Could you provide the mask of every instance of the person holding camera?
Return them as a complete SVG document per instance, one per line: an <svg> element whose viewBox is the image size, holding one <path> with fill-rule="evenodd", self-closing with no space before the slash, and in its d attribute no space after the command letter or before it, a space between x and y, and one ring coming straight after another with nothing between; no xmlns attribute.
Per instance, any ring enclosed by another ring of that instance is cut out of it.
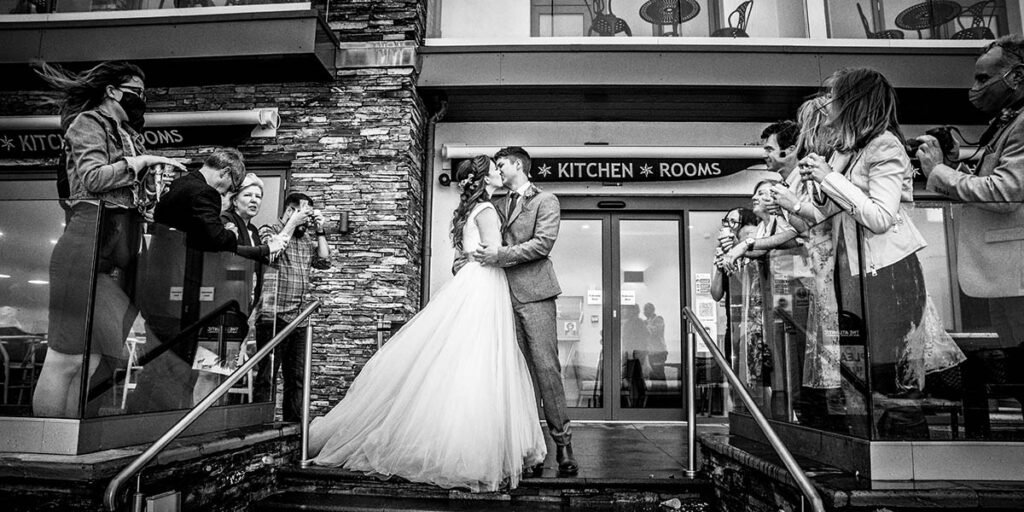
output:
<svg viewBox="0 0 1024 512"><path fill-rule="evenodd" d="M993 326L999 336L1001 344L1019 368L1024 359L1024 257L1024 237L1020 228L1024 225L1024 66L1024 39L1019 34L1002 37L986 46L975 63L974 82L969 92L969 98L974 107L994 119L978 144L984 151L975 174L964 173L955 165L958 148L945 153L940 147L940 140L928 135L919 137L920 145L917 152L928 189L965 202L954 218L957 237L957 264L960 287L965 295L987 300ZM1024 404L1024 395L1017 398ZM987 424L987 414L982 421Z"/></svg>
<svg viewBox="0 0 1024 512"><path fill-rule="evenodd" d="M964 206L957 223L958 273L961 287L968 296L988 299L993 321L1001 339L1009 345L1020 345L1024 340L1024 291L1020 277L1024 275L1024 237L1010 233L1024 226L1024 116L1024 40L1018 34L1003 37L985 47L975 66L975 80L969 92L970 101L977 109L995 118L979 144L984 150L975 174L965 173L956 165L955 152L943 152L938 139L929 135L919 137L920 144L917 151L928 189L971 204Z"/></svg>
<svg viewBox="0 0 1024 512"><path fill-rule="evenodd" d="M267 243L281 233L291 232L283 251L272 255L264 282L262 303L256 327L257 348L261 348L298 315L308 288L310 268L325 269L330 268L330 252L324 229L324 217L320 211L313 209L313 200L303 193L290 193L285 200L283 213L278 223L261 227L259 233L262 240ZM283 368L283 421L296 422L302 418L302 395L304 376L305 333L300 327L275 349L273 367L265 358L259 365L254 389L255 401L270 400L277 368Z"/></svg>

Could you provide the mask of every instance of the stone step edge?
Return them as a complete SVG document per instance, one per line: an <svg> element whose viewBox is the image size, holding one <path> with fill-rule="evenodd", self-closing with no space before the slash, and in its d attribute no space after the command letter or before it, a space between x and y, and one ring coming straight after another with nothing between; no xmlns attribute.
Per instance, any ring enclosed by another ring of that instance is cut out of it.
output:
<svg viewBox="0 0 1024 512"><path fill-rule="evenodd" d="M556 488L569 489L588 488L625 489L697 489L710 488L712 482L702 476L692 478L682 477L676 478L651 478L647 479L625 478L556 477L524 478L520 481L520 488ZM330 481L349 484L383 484L422 489L426 491L437 491L441 489L431 485L406 481L402 479L383 479L343 469L316 466L304 468L293 465L283 467L278 470L278 478L282 485L286 485L290 482Z"/></svg>

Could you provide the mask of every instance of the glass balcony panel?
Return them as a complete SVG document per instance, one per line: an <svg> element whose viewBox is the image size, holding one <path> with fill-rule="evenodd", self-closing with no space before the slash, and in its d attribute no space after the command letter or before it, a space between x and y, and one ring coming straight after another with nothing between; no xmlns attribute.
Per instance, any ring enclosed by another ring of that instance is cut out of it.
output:
<svg viewBox="0 0 1024 512"><path fill-rule="evenodd" d="M89 342L84 321L87 317L90 280L95 244L90 239L82 240L71 258L83 277L80 288L64 287L64 296L51 296L54 273L60 271L55 264L51 269L51 256L63 238L66 221L65 212L53 197L55 189L52 182L5 182L0 197L0 360L3 366L3 395L0 399L0 416L32 416L34 396L42 416L77 417L81 383L75 376L79 374L87 355ZM67 336L51 337L51 324L59 320ZM83 230L96 229L95 217L90 225L82 224ZM68 239L63 241L62 249L70 247ZM61 353L49 358L57 348Z"/></svg>
<svg viewBox="0 0 1024 512"><path fill-rule="evenodd" d="M534 0L528 2L505 2L494 0L447 0L431 8L429 16L436 19L428 20L430 36L453 39L506 39L579 37L807 37L807 17L803 2L772 0Z"/></svg>
<svg viewBox="0 0 1024 512"><path fill-rule="evenodd" d="M52 181L6 181L0 196L0 360L4 377L0 403L0 416L82 418L187 409L202 400L222 379L255 352L254 333L247 322L259 279L256 262L232 254L186 250L185 234L158 224L143 224L140 217L82 203L65 210L54 197L56 189ZM254 403L255 372L251 372L216 405Z"/></svg>
<svg viewBox="0 0 1024 512"><path fill-rule="evenodd" d="M1007 15L1007 4L1018 5L1016 0L827 0L829 33L831 38L872 39L992 39L1010 33Z"/></svg>
<svg viewBox="0 0 1024 512"><path fill-rule="evenodd" d="M113 374L110 384L98 382L89 396L91 401L108 402L102 395L120 388L111 399L118 407L99 406L96 415L152 412L190 408L202 400L231 373L256 351L255 334L248 324L250 307L254 302L254 288L258 278L256 263L231 253L206 252L187 248L186 234L155 222L147 226L138 255L134 303L140 313L127 340L129 356L120 371ZM254 403L255 372L250 372L217 405Z"/></svg>
<svg viewBox="0 0 1024 512"><path fill-rule="evenodd" d="M175 9L244 6L274 4L288 4L303 3L316 5L323 13L326 0L318 2L297 2L289 0L0 0L0 15L97 12L114 11L163 10Z"/></svg>

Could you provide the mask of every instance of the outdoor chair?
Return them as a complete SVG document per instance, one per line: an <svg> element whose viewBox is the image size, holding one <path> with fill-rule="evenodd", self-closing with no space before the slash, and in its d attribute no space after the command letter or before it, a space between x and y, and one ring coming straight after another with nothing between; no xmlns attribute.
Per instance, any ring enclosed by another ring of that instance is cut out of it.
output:
<svg viewBox="0 0 1024 512"><path fill-rule="evenodd" d="M713 37L749 37L746 30L752 8L753 0L746 0L740 4L730 13L726 19L728 26L714 31L711 35ZM734 16L736 20L734 25Z"/></svg>
<svg viewBox="0 0 1024 512"><path fill-rule="evenodd" d="M594 0L594 7L597 14L593 17L592 24L588 32L588 37L596 32L600 36L609 37L614 36L619 33L624 33L628 36L632 36L632 32L626 21L616 16L612 11L611 0L608 0L607 7L607 13L604 12L604 4L603 0Z"/></svg>
<svg viewBox="0 0 1024 512"><path fill-rule="evenodd" d="M859 2L856 6L866 34L867 39L905 39L905 34L900 30L896 29L882 30L876 32L872 31L871 27L863 11L861 4Z"/></svg>
<svg viewBox="0 0 1024 512"><path fill-rule="evenodd" d="M952 35L950 39L995 39L995 35L990 28L991 23L995 15L996 4L995 0L983 0L968 7L961 12L961 16L955 20L961 29ZM961 17L969 14L972 18L970 27L966 27L961 21Z"/></svg>

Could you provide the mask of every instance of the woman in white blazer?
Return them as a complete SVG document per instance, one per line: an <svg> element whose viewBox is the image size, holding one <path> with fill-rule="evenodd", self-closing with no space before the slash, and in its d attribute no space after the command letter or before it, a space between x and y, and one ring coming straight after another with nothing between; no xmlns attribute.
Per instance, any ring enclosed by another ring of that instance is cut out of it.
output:
<svg viewBox="0 0 1024 512"><path fill-rule="evenodd" d="M944 363L926 362L923 347L928 343L943 343L941 329L928 305L924 279L916 252L927 245L907 213L913 206L912 180L913 172L896 116L896 94L889 82L877 71L868 68L840 69L831 78L829 122L833 132L835 152L829 162L813 152L798 163L803 179L816 181L829 198L820 213L833 216L834 236L837 249L837 275L847 311L859 309L859 291L866 293L864 314L871 355L871 388L888 397L914 397L923 392L925 373L954 366L959 360ZM913 428L889 430L888 437L927 437L927 425L921 423ZM859 276L863 276L863 287L858 282Z"/></svg>

